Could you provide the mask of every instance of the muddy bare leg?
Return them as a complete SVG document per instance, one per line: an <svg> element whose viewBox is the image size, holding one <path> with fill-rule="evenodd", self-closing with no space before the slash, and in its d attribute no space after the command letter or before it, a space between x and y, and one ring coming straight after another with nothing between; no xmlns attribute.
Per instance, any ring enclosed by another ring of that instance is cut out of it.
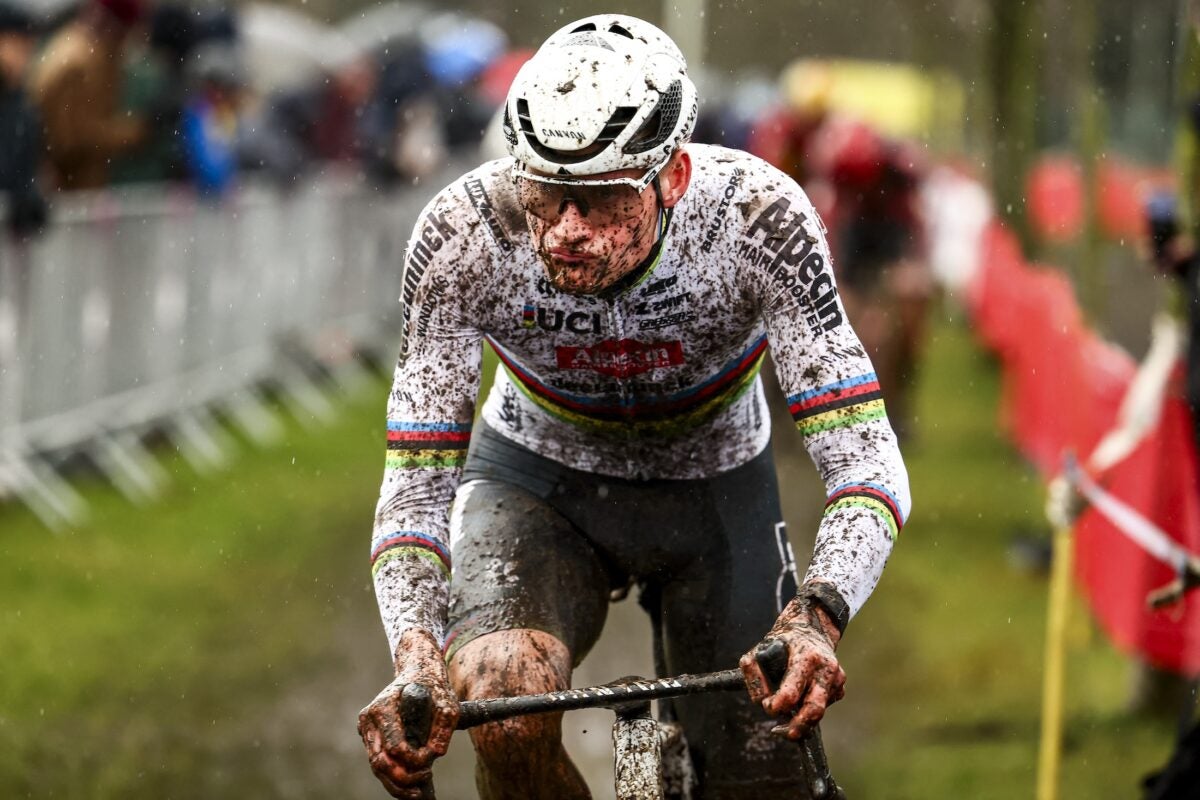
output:
<svg viewBox="0 0 1200 800"><path fill-rule="evenodd" d="M471 736L477 757L476 783L482 800L541 800L573 800L590 798L590 793L575 765L570 760L561 741L561 713L516 718L471 729ZM466 644L456 653L450 664L451 682L460 698L467 699L547 692L570 688L571 657L565 645L550 634L533 630L508 630L485 635Z"/></svg>

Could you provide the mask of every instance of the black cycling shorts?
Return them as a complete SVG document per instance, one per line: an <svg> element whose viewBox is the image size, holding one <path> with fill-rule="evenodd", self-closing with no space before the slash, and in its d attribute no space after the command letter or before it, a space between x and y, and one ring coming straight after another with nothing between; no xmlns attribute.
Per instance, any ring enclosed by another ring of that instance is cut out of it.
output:
<svg viewBox="0 0 1200 800"><path fill-rule="evenodd" d="M779 507L777 483L770 448L740 467L704 480L624 480L574 470L530 451L481 424L474 431L462 483L452 513L453 568L447 647L448 659L466 642L486 634L508 629L533 629L552 634L566 645L576 666L597 641L605 620L610 591L633 580L641 585L643 597L660 602L666 671L670 674L705 672L732 668L765 634L796 589L795 569ZM706 799L748 796L749 790L788 789L790 797L804 797L797 745L768 734L773 722L741 692L695 696L676 703Z"/></svg>

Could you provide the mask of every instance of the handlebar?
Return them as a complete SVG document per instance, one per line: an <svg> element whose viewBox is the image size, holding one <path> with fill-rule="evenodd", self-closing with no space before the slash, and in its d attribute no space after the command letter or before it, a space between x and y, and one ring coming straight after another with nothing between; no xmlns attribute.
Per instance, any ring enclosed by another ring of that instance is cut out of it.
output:
<svg viewBox="0 0 1200 800"><path fill-rule="evenodd" d="M627 678L599 686L531 695L460 702L457 729L464 730L484 724L523 715L594 708L607 708L619 712L622 707L654 700L718 691L745 690L745 682L739 669L655 679ZM845 796L831 776L818 729L814 728L799 741L807 781L814 800L844 800ZM400 714L408 741L417 747L428 739L432 717L432 703L428 688L418 684L408 684L402 692ZM770 640L756 651L756 660L772 687L777 687L786 673L788 656L786 645L780 640ZM424 787L432 798L432 787Z"/></svg>
<svg viewBox="0 0 1200 800"><path fill-rule="evenodd" d="M597 708L617 709L627 704L715 691L734 691L746 687L739 670L726 670L712 673L657 679L629 678L598 686L572 689L542 694L459 702L460 714L457 729L463 730L487 723L529 714Z"/></svg>

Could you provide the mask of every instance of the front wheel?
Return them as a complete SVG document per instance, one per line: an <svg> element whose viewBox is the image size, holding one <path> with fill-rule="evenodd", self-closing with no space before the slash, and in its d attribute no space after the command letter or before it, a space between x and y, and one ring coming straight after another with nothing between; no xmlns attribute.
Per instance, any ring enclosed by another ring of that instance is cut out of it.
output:
<svg viewBox="0 0 1200 800"><path fill-rule="evenodd" d="M679 722L660 722L658 726L662 769L663 800L692 800L697 786L697 779L682 726Z"/></svg>

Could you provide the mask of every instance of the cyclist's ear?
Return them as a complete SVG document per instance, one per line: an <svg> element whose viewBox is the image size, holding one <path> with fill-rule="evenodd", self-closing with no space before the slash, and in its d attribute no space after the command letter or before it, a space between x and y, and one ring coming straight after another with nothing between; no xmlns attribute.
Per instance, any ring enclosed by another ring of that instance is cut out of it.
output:
<svg viewBox="0 0 1200 800"><path fill-rule="evenodd" d="M690 183L692 172L692 164L689 153L682 147L675 151L668 163L659 176L659 180L663 207L670 208L678 203Z"/></svg>

